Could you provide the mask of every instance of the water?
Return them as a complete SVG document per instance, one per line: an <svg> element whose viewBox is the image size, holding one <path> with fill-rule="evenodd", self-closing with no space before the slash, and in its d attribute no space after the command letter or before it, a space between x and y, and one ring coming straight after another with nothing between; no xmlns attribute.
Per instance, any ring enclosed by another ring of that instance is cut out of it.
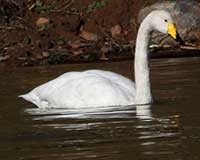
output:
<svg viewBox="0 0 200 160"><path fill-rule="evenodd" d="M104 160L171 160L200 160L200 109L199 105L200 81L200 58L180 58L178 59L159 59L151 61L151 70L153 94L155 98L155 104L151 106L118 106L111 108L101 108L97 111L89 109L80 112L74 109L62 110L41 110L36 108L31 104L17 98L17 95L24 93L37 86L67 71L82 70L93 68L110 70L116 72L133 79L133 61L93 64L71 65L41 68L26 68L14 70L0 71L0 127L0 159L5 160Z"/></svg>

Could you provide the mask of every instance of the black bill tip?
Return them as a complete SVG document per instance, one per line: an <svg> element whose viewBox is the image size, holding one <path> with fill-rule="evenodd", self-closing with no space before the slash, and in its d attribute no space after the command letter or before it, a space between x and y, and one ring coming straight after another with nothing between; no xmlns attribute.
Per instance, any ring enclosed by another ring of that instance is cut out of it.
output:
<svg viewBox="0 0 200 160"><path fill-rule="evenodd" d="M180 43L180 45L184 45L185 43L181 37L180 36L178 32L177 34L176 41Z"/></svg>

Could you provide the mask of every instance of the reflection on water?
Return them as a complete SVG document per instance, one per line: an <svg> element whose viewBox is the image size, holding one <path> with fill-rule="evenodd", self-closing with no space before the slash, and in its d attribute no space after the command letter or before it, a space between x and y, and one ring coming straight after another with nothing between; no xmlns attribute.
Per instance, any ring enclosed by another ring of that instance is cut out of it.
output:
<svg viewBox="0 0 200 160"><path fill-rule="evenodd" d="M2 71L0 79L0 100L1 104L0 111L0 123L1 127L0 134L0 159L17 160L91 160L95 159L100 160L130 160L134 159L149 160L155 159L164 160L184 160L182 159L196 160L200 160L200 154L199 150L200 144L200 110L199 105L200 77L199 58L191 58L187 59L164 59L155 60L151 63L152 71L152 82L153 94L155 97L155 104L151 105L102 107L97 109L86 108L82 110L70 108L71 109L40 109L31 104L18 99L17 95L24 93L38 85L47 81L66 71L93 68L98 68L111 70L122 74L133 79L132 75L132 62L120 62L112 63L75 65L44 68L23 69L15 71Z"/></svg>
<svg viewBox="0 0 200 160"><path fill-rule="evenodd" d="M117 144L120 145L120 142L129 152L136 147L140 148L142 155L140 155L145 157L150 155L155 156L159 156L164 155L166 156L173 155L173 150L159 151L159 140L170 139L174 139L175 143L172 141L170 142L169 147L173 146L174 144L178 143L176 137L180 136L179 129L179 125L173 119L177 119L180 117L175 116L164 118L156 118L152 117L150 105L141 105L139 106L126 106L106 107L95 109L88 108L83 111L76 109L50 109L52 110L33 108L35 109L26 109L26 112L33 116L32 119L36 121L45 121L52 122L54 123L37 124L35 127L62 129L68 132L80 131L83 132L88 132L89 135L91 131L98 136L96 136L89 140L83 136L78 134L79 138L75 140L66 140L61 143L68 146L70 142L72 145L90 145L95 147L99 145L100 149L103 150L100 146L105 144L103 143L108 143L109 147L108 153L106 153L106 157L113 154L113 147L115 148ZM90 156L94 158L101 157L101 155L97 152L89 152ZM115 154L119 155L126 151L125 150L121 150L119 145L119 148ZM156 152L150 148L154 147L158 149ZM65 121L68 120L74 120L70 123ZM132 148L127 148L127 144ZM86 151L84 156L88 156ZM133 145L128 143L132 141ZM133 143L135 141L136 144Z"/></svg>
<svg viewBox="0 0 200 160"><path fill-rule="evenodd" d="M141 105L139 106L113 106L107 107L89 108L85 108L82 110L76 108L58 109L52 108L54 109L43 109L37 108L25 109L25 113L26 112L33 116L37 116L32 118L34 119L32 120L45 120L45 121L57 119L63 119L67 118L76 119L85 119L83 118L92 119L103 119L122 118L129 118L133 116L134 113L135 115L135 117L139 119L150 119L152 118L151 115L150 105Z"/></svg>
<svg viewBox="0 0 200 160"><path fill-rule="evenodd" d="M136 106L136 117L142 120L143 119L151 120L152 118L151 109L151 105L138 105L140 106Z"/></svg>

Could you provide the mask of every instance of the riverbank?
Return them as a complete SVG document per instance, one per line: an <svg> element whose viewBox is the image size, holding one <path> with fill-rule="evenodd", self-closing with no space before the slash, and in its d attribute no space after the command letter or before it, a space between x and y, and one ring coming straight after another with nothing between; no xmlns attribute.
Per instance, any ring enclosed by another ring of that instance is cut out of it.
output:
<svg viewBox="0 0 200 160"><path fill-rule="evenodd" d="M46 1L38 0L32 0L28 1L22 0L16 2L13 0L11 1L3 0L1 5L0 16L0 29L1 33L0 40L0 66L8 67L42 66L59 64L80 63L106 61L115 61L133 58L135 41L138 27L139 27L138 16L142 8L147 7L157 2L156 0L144 1L143 2L132 0L120 1L122 0L85 0L81 1L71 0L64 1L50 0ZM158 47L160 44L155 47L151 48L151 56L154 58L182 56L199 56L198 48L193 47L194 51L181 49L176 43L176 48L170 45L168 49L162 46Z"/></svg>

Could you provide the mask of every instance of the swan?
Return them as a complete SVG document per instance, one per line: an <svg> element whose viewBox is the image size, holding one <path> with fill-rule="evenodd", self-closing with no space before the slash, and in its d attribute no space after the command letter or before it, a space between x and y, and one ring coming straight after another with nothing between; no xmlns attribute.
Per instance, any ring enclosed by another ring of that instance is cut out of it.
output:
<svg viewBox="0 0 200 160"><path fill-rule="evenodd" d="M140 105L149 104L153 103L153 100L151 90L150 77L148 57L148 50L150 38L153 31L158 31L165 34L169 34L173 39L177 39L177 34L176 27L171 16L169 12L164 10L155 10L148 14L140 25L136 41L135 58L134 66L135 74L135 83L131 80L118 74L109 71L97 70L90 70L79 72L69 72L62 75L57 78L39 86L34 89L27 94L19 96L24 99L31 102L40 108L74 108L95 107L127 105Z"/></svg>

